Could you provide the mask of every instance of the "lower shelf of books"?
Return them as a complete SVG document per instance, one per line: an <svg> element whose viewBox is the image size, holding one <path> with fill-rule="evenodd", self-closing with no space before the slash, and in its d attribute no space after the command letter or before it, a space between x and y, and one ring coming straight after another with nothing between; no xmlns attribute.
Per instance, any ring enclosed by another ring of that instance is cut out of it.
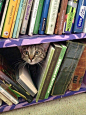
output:
<svg viewBox="0 0 86 115"><path fill-rule="evenodd" d="M17 105L13 104L14 105L9 106L3 102L2 106L0 108L0 113L12 110L21 108L26 107L33 105L40 104L38 103L46 102L57 99L69 96L81 93L86 92L86 85L84 84L83 83L79 91L67 91L64 95L58 96L50 96L48 99L40 100L36 103L35 99L34 98L33 102L29 103L24 100L25 99L19 98L19 103Z"/></svg>

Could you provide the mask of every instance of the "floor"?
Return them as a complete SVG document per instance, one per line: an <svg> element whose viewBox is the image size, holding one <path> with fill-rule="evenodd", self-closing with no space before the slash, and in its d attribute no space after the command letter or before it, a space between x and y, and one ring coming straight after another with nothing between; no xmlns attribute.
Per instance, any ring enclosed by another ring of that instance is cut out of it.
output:
<svg viewBox="0 0 86 115"><path fill-rule="evenodd" d="M53 101L47 102L32 106L16 110L11 111L9 112L5 112L0 115L86 115L86 93L81 93L83 94L79 94L67 97L60 99L55 100Z"/></svg>

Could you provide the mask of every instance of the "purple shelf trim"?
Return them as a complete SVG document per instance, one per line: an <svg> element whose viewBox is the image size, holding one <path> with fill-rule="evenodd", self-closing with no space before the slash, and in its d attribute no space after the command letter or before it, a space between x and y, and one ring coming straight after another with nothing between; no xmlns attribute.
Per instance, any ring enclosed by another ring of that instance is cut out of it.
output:
<svg viewBox="0 0 86 115"><path fill-rule="evenodd" d="M0 113L8 111L15 109L17 109L30 106L33 105L40 104L38 103L46 102L57 99L69 96L81 93L86 92L86 85L82 84L82 86L79 91L67 91L64 95L58 96L50 96L48 99L40 100L36 103L35 98L32 103L29 103L24 100L25 99L20 98L19 100L19 104L15 105L14 104L11 106L6 105L8 104L3 104L0 108Z"/></svg>
<svg viewBox="0 0 86 115"><path fill-rule="evenodd" d="M25 35L20 35L18 39L9 39L1 38L0 41L0 48L6 47L10 47L19 46L26 45L37 44L49 42L54 42L63 41L70 40L79 39L83 38L81 39L86 38L86 34L84 33L78 33L80 34L76 34L64 35L35 35L31 36Z"/></svg>

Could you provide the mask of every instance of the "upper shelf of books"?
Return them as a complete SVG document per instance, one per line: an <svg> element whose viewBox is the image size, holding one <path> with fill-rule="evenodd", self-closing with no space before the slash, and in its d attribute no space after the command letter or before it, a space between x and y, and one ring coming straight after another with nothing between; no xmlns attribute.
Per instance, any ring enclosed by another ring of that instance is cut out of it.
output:
<svg viewBox="0 0 86 115"><path fill-rule="evenodd" d="M31 36L25 35L20 35L19 38L15 39L11 39L7 38L9 39L3 38L1 38L0 41L0 48L7 47L21 46L25 45L40 44L40 43L53 42L64 41L77 39L81 39L86 38L86 34L84 33L80 33L78 34L63 35L35 35Z"/></svg>

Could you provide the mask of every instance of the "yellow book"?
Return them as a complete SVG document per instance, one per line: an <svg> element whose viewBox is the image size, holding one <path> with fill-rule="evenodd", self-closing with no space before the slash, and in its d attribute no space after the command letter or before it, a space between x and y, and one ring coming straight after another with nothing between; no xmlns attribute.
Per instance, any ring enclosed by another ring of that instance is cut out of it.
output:
<svg viewBox="0 0 86 115"><path fill-rule="evenodd" d="M10 34L10 32L12 25L15 12L18 0L10 0L7 13L4 25L3 29L2 34L1 36L5 38L8 38Z"/></svg>
<svg viewBox="0 0 86 115"><path fill-rule="evenodd" d="M9 38L12 38L13 31L16 19L17 15L20 2L20 0L18 0L15 13L12 25L10 33Z"/></svg>

